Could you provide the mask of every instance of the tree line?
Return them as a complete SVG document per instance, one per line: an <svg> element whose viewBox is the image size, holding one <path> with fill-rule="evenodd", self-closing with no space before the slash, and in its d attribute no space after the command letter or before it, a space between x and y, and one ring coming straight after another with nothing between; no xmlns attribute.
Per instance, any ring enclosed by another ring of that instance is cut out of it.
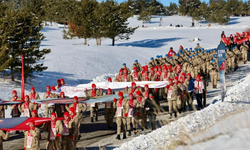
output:
<svg viewBox="0 0 250 150"><path fill-rule="evenodd" d="M133 11L126 2L118 4L115 0L108 0L99 3L95 0L15 0L0 0L0 11L1 9L0 18L1 22L0 27L0 72L4 72L6 74L11 76L12 81L14 81L16 77L21 77L21 53L24 57L25 67L25 82L28 78L32 79L36 75L41 75L41 72L47 69L49 67L44 66L42 60L45 60L45 55L52 51L49 49L40 49L41 41L45 39L45 36L40 32L48 22L51 26L53 22L64 24L64 29L62 34L65 39L79 38L83 38L87 46L87 40L93 38L97 40L97 45L101 45L101 38L108 38L112 39L112 45L115 45L115 41L121 39L129 39L130 37L138 27L129 27L128 18L133 15Z"/></svg>
<svg viewBox="0 0 250 150"><path fill-rule="evenodd" d="M243 2L242 0L210 0L207 4L205 1L201 2L200 0L179 0L179 5L178 7L176 3L171 3L169 7L167 7L167 9L170 15L178 14L184 16L192 16L193 19L199 21L204 20L208 22L208 23L212 22L214 23L225 24L229 22L230 20L230 16L249 16L250 14L250 0L248 1Z"/></svg>
<svg viewBox="0 0 250 150"><path fill-rule="evenodd" d="M178 0L178 4L174 3L171 2L169 6L164 6L159 2L155 0L151 1L143 0L128 0L127 2L133 9L133 14L138 15L138 20L142 20L143 22L151 20L151 16L154 15L160 15L169 16L173 15L190 16L195 20L199 21L204 20L208 22L209 23L213 22L214 23L225 24L229 22L230 20L230 16L249 16L250 14L250 0L246 1L238 0L210 0L207 4L205 1L201 0Z"/></svg>

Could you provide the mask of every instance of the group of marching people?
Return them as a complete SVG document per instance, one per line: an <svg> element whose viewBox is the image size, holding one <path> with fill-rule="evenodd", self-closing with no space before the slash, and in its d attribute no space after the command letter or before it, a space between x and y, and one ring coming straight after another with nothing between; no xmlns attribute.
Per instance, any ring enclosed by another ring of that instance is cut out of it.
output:
<svg viewBox="0 0 250 150"><path fill-rule="evenodd" d="M76 145L80 137L80 126L83 120L83 112L87 110L87 104L85 103L83 104L78 102L78 97L76 96L73 98L74 102L70 105L61 105L45 106L46 118L50 115L50 119L49 123L46 123L41 126L36 126L35 122L35 118L39 117L37 111L42 106L33 101L33 103L29 100L35 100L40 99L39 95L40 94L36 93L34 86L31 89L30 95L26 95L23 103L19 103L18 105L14 105L10 106L11 108L11 116L14 117L21 117L19 116L34 118L29 123L29 130L24 131L24 150L39 150L40 146L39 141L41 138L40 127L43 131L48 132L47 141L47 150L69 150L76 149ZM46 92L43 97L44 99L51 98L65 98L64 91L59 94L54 93L54 88L52 87L53 90L51 90L50 86L46 86ZM14 90L10 99L10 101L22 101L22 99L17 96L17 91ZM6 134L0 129L0 133L1 139L5 139L5 140L9 138L9 129ZM66 85L63 79L58 80L58 85L54 87L56 89L60 88L62 85ZM1 117L4 118L4 111L8 107L5 105L1 105ZM1 140L0 142L0 150L3 149ZM63 121L58 119L58 116L63 117Z"/></svg>
<svg viewBox="0 0 250 150"><path fill-rule="evenodd" d="M195 94L199 110L207 106L204 100L206 96L206 88L208 84L208 78L211 78L212 88L217 88L217 82L219 74L217 49L204 50L198 43L196 48L184 49L182 45L176 53L171 46L169 52L165 56L159 55L155 58L151 57L148 65L143 66L136 60L132 67L132 73L125 63L124 63L118 74L113 80L115 82L132 82L130 88L118 92L118 99L114 98L113 102L105 102L104 116L109 129L112 129L114 116L115 117L117 126L117 140L121 139L121 132L123 132L123 139L132 134L138 134L138 129L144 130L150 127L151 131L156 129L156 117L161 110L159 99L161 97L168 102L168 110L171 118L191 109L196 110L196 108L193 104L193 98ZM24 145L24 149L29 150L35 150L40 149L39 142L41 137L40 128L48 132L47 145L48 150L62 150L76 149L76 145L80 137L80 128L83 121L83 112L87 111L87 103L82 104L78 102L78 97L75 95L73 104L69 105L45 105L45 117L50 117L51 121L37 128L33 119L29 124L30 129L24 132L25 138ZM11 105L11 117L19 117L23 114L24 117L29 117L34 118L38 117L37 111L42 106L34 102L29 101L41 98L32 86L30 94L25 96L24 102L17 105ZM226 49L226 72L237 70L240 57L242 56L245 63L245 47L249 52L249 48L243 43L240 47L236 46L231 50ZM57 79L57 86L47 86L43 99L58 98L65 98L65 92L58 93L55 91L65 84L64 79ZM96 85L92 84L91 90L85 90L85 94L87 98L96 97L104 95L111 95L116 93L110 88L104 92L101 88L97 89ZM158 89L150 89L147 84L143 87L137 86L135 82L142 81L169 81L166 87ZM89 106L91 122L98 121L98 111L99 103L91 103ZM22 101L17 95L17 91L13 91L10 101ZM3 119L7 105L0 105L0 115ZM0 130L0 140L5 139L9 138L9 130L6 134ZM124 98L124 94L128 94L128 98ZM110 77L107 82L113 82ZM59 120L58 117L63 117L63 120ZM2 142L0 141L0 150L2 145ZM146 123L149 118L149 124Z"/></svg>
<svg viewBox="0 0 250 150"><path fill-rule="evenodd" d="M135 120L133 124L133 129L137 134L138 124L141 126L142 130L147 127L146 122L148 116L152 130L155 129L155 116L161 109L159 101L159 97L161 96L168 101L168 108L171 119L173 115L177 118L177 113L181 114L183 112L191 108L196 109L193 104L193 97L196 96L198 106L198 110L202 109L207 106L205 100L207 91L208 81L209 77L211 79L212 87L217 89L217 83L219 76L218 56L217 49L212 49L206 50L199 45L198 42L197 47L188 49L189 48L184 49L181 45L177 54L171 46L168 54L163 57L159 55L155 58L152 57L148 65L142 66L136 59L131 70L124 63L122 68L119 70L119 74L114 79L115 82L132 82L131 88L124 91L123 92L129 94L129 100L123 100L122 93L120 91L118 103L123 111L116 111L120 113L121 118L117 117L117 139L120 139L120 135L121 127L123 127L123 137L126 137L126 132L128 129L128 135L131 135L131 120ZM242 55L245 64L246 59L244 56L247 51L249 51L249 47L243 42L241 46L235 46L231 51L227 46L226 51L226 73L237 70L240 59ZM142 89L139 85L137 88L135 82L139 82L141 81L168 81L169 83L165 88L155 89L148 89L148 84ZM146 101L150 101L150 106L154 106L153 117L148 114L149 110ZM129 109L135 106L139 107L135 109L132 118L129 118ZM132 99L137 103L140 105L132 105ZM117 103L117 100L113 101ZM116 108L118 108L117 104Z"/></svg>

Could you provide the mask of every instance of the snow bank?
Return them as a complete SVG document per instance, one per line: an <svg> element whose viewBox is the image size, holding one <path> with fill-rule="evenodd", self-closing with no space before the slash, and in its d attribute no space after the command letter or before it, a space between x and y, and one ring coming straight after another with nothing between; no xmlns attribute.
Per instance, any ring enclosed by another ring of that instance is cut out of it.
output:
<svg viewBox="0 0 250 150"><path fill-rule="evenodd" d="M185 146L180 146L175 150L184 150L188 149L191 150L195 150L199 149L200 150L211 149L215 150L216 149L220 150L225 149L249 149L250 145L249 139L250 137L250 110L243 112L231 116L218 123L210 128L203 131L197 135L196 134L193 138L192 136L192 141L183 141L188 144Z"/></svg>
<svg viewBox="0 0 250 150"><path fill-rule="evenodd" d="M242 79L234 86L229 89L226 96L226 102L221 102L220 96L214 97L214 104L210 104L206 109L196 112L181 118L174 122L173 122L146 135L142 135L136 138L129 142L123 144L115 150L126 150L128 149L132 150L141 149L166 149L168 145L169 145L183 137L192 133L196 133L217 123L217 122L230 115L244 109L249 108L250 96L248 93L250 92L250 85L248 84L250 81L250 74L246 78Z"/></svg>

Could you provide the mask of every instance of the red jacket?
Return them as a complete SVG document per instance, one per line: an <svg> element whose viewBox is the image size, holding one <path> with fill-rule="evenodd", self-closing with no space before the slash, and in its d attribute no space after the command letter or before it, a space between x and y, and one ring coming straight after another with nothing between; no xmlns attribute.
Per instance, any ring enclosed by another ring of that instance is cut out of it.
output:
<svg viewBox="0 0 250 150"><path fill-rule="evenodd" d="M176 52L172 50L171 49L168 53L168 57L172 57L173 53L176 55Z"/></svg>

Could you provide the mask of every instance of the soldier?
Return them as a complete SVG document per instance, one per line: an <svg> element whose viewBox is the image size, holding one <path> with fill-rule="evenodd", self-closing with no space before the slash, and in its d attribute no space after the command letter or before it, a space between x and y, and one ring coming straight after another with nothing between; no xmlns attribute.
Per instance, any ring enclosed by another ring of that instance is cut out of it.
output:
<svg viewBox="0 0 250 150"><path fill-rule="evenodd" d="M58 117L63 117L63 115L66 110L65 105L61 105L57 104L55 106L55 112L56 112ZM58 98L65 99L65 93L64 92L60 92L60 97Z"/></svg>
<svg viewBox="0 0 250 150"><path fill-rule="evenodd" d="M246 64L247 60L247 56L249 48L247 44L246 44L244 41L240 47L241 53L242 51L242 56L244 64Z"/></svg>
<svg viewBox="0 0 250 150"><path fill-rule="evenodd" d="M133 72L131 76L132 76L132 81L135 82L141 81L141 74L142 73L138 72L137 67L134 67L133 70Z"/></svg>
<svg viewBox="0 0 250 150"><path fill-rule="evenodd" d="M226 53L226 73L230 73L228 72L233 70L231 70L232 66L232 61L231 58L232 60L232 55L233 55L231 51L230 52L228 48L227 47L225 51Z"/></svg>
<svg viewBox="0 0 250 150"><path fill-rule="evenodd" d="M34 118L38 118L37 110L33 110L31 113L31 117Z"/></svg>
<svg viewBox="0 0 250 150"><path fill-rule="evenodd" d="M5 110L7 109L7 105L0 105L0 118L5 118Z"/></svg>
<svg viewBox="0 0 250 150"><path fill-rule="evenodd" d="M91 122L95 122L94 121L93 117L95 116L95 121L98 121L98 103L91 103L90 106L90 112ZM91 97L102 96L103 94L102 89L98 90L97 88L96 90L96 85L94 84L92 84L92 90L88 91L89 92L85 91L85 93L87 97Z"/></svg>
<svg viewBox="0 0 250 150"><path fill-rule="evenodd" d="M155 130L156 130L156 117L159 111L160 111L157 102L156 102L152 93L150 93L149 96L148 100L147 98L145 102L145 107L146 113L149 118L149 124L152 131Z"/></svg>
<svg viewBox="0 0 250 150"><path fill-rule="evenodd" d="M110 76L108 79L108 82L112 82L112 78Z"/></svg>
<svg viewBox="0 0 250 150"><path fill-rule="evenodd" d="M11 116L14 117L20 117L21 113L18 108L16 104L14 105L12 105L11 108ZM12 95L14 97L10 98L9 102L10 101L21 101L21 97L20 99L17 95L17 91L15 90L13 90Z"/></svg>
<svg viewBox="0 0 250 150"><path fill-rule="evenodd" d="M9 134L10 130L9 129L5 130L7 131L6 135L1 129L0 132L0 150L3 150L3 140L8 140L9 138Z"/></svg>
<svg viewBox="0 0 250 150"><path fill-rule="evenodd" d="M142 75L142 81L149 81L150 80L149 75L148 69L145 69L144 73Z"/></svg>
<svg viewBox="0 0 250 150"><path fill-rule="evenodd" d="M196 110L193 104L193 99L194 91L193 93L194 87L194 82L193 78L192 78L190 73L187 74L187 79L185 80L184 85L186 86L187 92L187 98L188 108L189 106L188 110L188 112L191 106L194 110Z"/></svg>
<svg viewBox="0 0 250 150"><path fill-rule="evenodd" d="M137 59L136 61L135 59L135 62L132 67L132 71L135 66L139 72L140 70L141 72L142 68L140 62L139 64Z"/></svg>
<svg viewBox="0 0 250 150"><path fill-rule="evenodd" d="M57 119L56 113L52 112L54 113L51 113L51 121L44 126L44 131L47 131L48 133L47 142L48 140L48 145L47 149L50 150L61 150L61 140L62 142L61 136L63 132L63 125L61 121Z"/></svg>
<svg viewBox="0 0 250 150"><path fill-rule="evenodd" d="M161 71L157 71L154 76L154 80L152 81L161 81Z"/></svg>
<svg viewBox="0 0 250 150"><path fill-rule="evenodd" d="M34 109L34 104L33 103L29 101L29 95L26 95L25 98L25 102L21 104L18 105L18 108L20 112L22 112L24 117L30 117L31 115L31 113Z"/></svg>
<svg viewBox="0 0 250 150"><path fill-rule="evenodd" d="M236 71L238 67L239 59L240 54L241 54L240 50L236 47L235 46L232 52L234 52L235 56L235 58L232 64L234 67L234 71Z"/></svg>
<svg viewBox="0 0 250 150"><path fill-rule="evenodd" d="M24 131L24 137L25 135L24 142L24 150L39 150L40 148L40 143L39 139L40 135L40 129L35 126L35 122L33 120L29 122L29 126L31 128L27 131Z"/></svg>
<svg viewBox="0 0 250 150"><path fill-rule="evenodd" d="M131 72L129 68L127 67L126 67L126 63L123 63L123 67L121 68L122 70L126 68L127 70L129 75L130 73L131 75Z"/></svg>
<svg viewBox="0 0 250 150"><path fill-rule="evenodd" d="M215 60L213 59L211 64L210 65L209 69L210 67L210 76L213 88L217 88L217 81L218 67L215 63Z"/></svg>
<svg viewBox="0 0 250 150"><path fill-rule="evenodd" d="M200 75L197 75L196 79L194 83L194 92L196 96L197 102L199 109L199 110L204 108L202 102L202 97L204 90L204 84L200 77Z"/></svg>
<svg viewBox="0 0 250 150"><path fill-rule="evenodd" d="M140 89L136 87L136 83L134 82L131 83L131 88L128 89L128 93L132 93L133 94L137 92L139 89L140 91Z"/></svg>
<svg viewBox="0 0 250 150"><path fill-rule="evenodd" d="M65 80L63 78L59 80L61 80L61 86L62 86L66 85Z"/></svg>
<svg viewBox="0 0 250 150"><path fill-rule="evenodd" d="M55 106L51 105L53 106L49 106L48 104L45 104L45 117L48 118L49 114L49 113L53 113L55 110ZM54 94L52 93L51 92L50 86L47 86L46 88L46 92L43 97L43 99L47 99L54 98Z"/></svg>
<svg viewBox="0 0 250 150"><path fill-rule="evenodd" d="M170 49L168 53L168 57L172 57L174 53L175 56L176 54L176 53L171 46Z"/></svg>
<svg viewBox="0 0 250 150"><path fill-rule="evenodd" d="M107 102L105 103L104 116L106 121L108 125L108 129L112 129L113 125L113 124L114 113L115 111L113 107L113 103L111 102ZM114 94L110 88L108 88L106 95L110 95Z"/></svg>
<svg viewBox="0 0 250 150"><path fill-rule="evenodd" d="M155 61L153 57L151 57L150 60L149 64L148 62L148 67L151 68L155 66L156 66Z"/></svg>
<svg viewBox="0 0 250 150"><path fill-rule="evenodd" d="M31 89L31 94L30 92L29 99L32 100L36 100L40 99L40 98L39 94L35 92L35 88L33 86ZM39 105L34 103L34 109L38 110L39 106Z"/></svg>
<svg viewBox="0 0 250 150"><path fill-rule="evenodd" d="M128 116L126 122L127 120L127 126L128 136L131 136L131 123L132 123L134 134L138 133L137 132L138 127L138 123L137 125L135 119L137 116L137 109L139 105L137 100L135 100L133 95L131 92L129 95L129 101L128 99L129 107Z"/></svg>
<svg viewBox="0 0 250 150"><path fill-rule="evenodd" d="M81 130L77 129L77 125L80 123L79 118L76 114L75 112L75 108L74 107L70 107L69 110L69 114L72 121L73 123L74 121L75 126L76 126L74 138L72 139L74 139L73 142L73 149L76 149L76 146L79 139L78 137L82 137L80 135L80 131Z"/></svg>
<svg viewBox="0 0 250 150"><path fill-rule="evenodd" d="M57 81L57 85L55 87L56 91L57 90L62 86L61 81L59 78Z"/></svg>
<svg viewBox="0 0 250 150"><path fill-rule="evenodd" d="M167 93L168 103L169 108L170 120L172 117L173 112L174 114L174 116L177 117L177 108L176 104L177 96L177 86L174 86L173 81L173 79L171 78L168 79L169 83L166 87L165 90L166 95Z"/></svg>
<svg viewBox="0 0 250 150"><path fill-rule="evenodd" d="M161 81L168 81L168 77L169 79L168 74L168 69L166 65L164 65L162 74L161 75Z"/></svg>
<svg viewBox="0 0 250 150"><path fill-rule="evenodd" d="M64 115L63 125L62 142L62 150L70 150L74 147L74 143L73 142L74 138L78 138L79 137L74 137L75 135L75 131L76 133L77 128L74 121L72 120L71 119L68 112L65 112Z"/></svg>
<svg viewBox="0 0 250 150"><path fill-rule="evenodd" d="M122 81L120 82L131 82L132 80L132 79L131 75L129 75L127 70L126 67L123 71Z"/></svg>
<svg viewBox="0 0 250 150"><path fill-rule="evenodd" d="M181 99L181 95L182 95L184 90L183 87L183 86L179 81L178 77L175 77L174 80L174 86L176 86L177 92L176 101L178 110L181 115L182 102Z"/></svg>
<svg viewBox="0 0 250 150"><path fill-rule="evenodd" d="M40 98L39 94L35 92L35 88L33 86L31 89L31 92L29 96L30 100L36 100L40 99Z"/></svg>
<svg viewBox="0 0 250 150"><path fill-rule="evenodd" d="M128 116L129 107L129 103L128 103L127 99L124 99L123 94L124 93L120 92L118 94L119 98L117 102L115 98L114 100L113 107L116 108L116 115L117 131L117 135L116 139L120 140L121 127L123 127L123 139L126 139L126 119Z"/></svg>
<svg viewBox="0 0 250 150"><path fill-rule="evenodd" d="M83 104L78 102L78 97L76 96L75 95L73 99L74 101L75 102L68 107L69 106L65 105L67 111L68 110L69 112L69 107L72 108L74 108L74 113L75 111L77 118L78 116L78 124L74 124L76 125L76 131L77 129L79 134L80 132L80 128L81 124L83 121L83 111L84 113L87 109L87 103L84 103L84 106ZM76 137L77 141L78 143L78 138L82 137L80 136L81 137L76 136L75 139Z"/></svg>
<svg viewBox="0 0 250 150"><path fill-rule="evenodd" d="M123 70L121 68L118 75L117 74L114 80L116 82L122 82Z"/></svg>
<svg viewBox="0 0 250 150"><path fill-rule="evenodd" d="M150 68L149 77L148 75L149 81L153 81L154 79L153 80L154 76L155 72L154 73L154 68Z"/></svg>
<svg viewBox="0 0 250 150"><path fill-rule="evenodd" d="M183 88L183 93L181 95L181 111L183 111L183 113L186 109L187 95L187 86L188 86L186 81L186 85L185 83L185 75L181 74L183 75L180 77L180 83L182 84Z"/></svg>
<svg viewBox="0 0 250 150"><path fill-rule="evenodd" d="M172 65L169 65L168 68L168 78L173 78L177 75L176 74L173 70Z"/></svg>
<svg viewBox="0 0 250 150"><path fill-rule="evenodd" d="M147 125L145 124L146 120L145 122L146 118L146 114L144 106L145 106L145 99L142 95L141 91L137 91L136 94L136 100L137 100L139 105L137 109L138 109L137 112L136 123L140 125L141 127L141 129L142 131L147 128Z"/></svg>
<svg viewBox="0 0 250 150"><path fill-rule="evenodd" d="M198 42L197 45L195 48L196 49L202 49L202 48Z"/></svg>

